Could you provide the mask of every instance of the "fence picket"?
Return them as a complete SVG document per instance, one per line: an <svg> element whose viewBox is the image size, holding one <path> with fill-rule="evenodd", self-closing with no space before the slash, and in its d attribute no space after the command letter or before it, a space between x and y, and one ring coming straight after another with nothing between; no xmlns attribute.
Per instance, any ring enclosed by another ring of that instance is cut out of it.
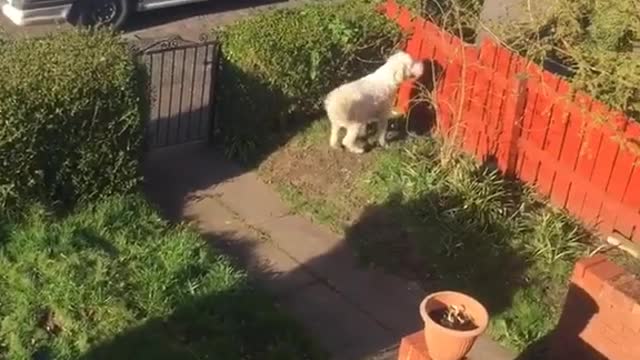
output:
<svg viewBox="0 0 640 360"><path fill-rule="evenodd" d="M464 115L459 119L463 132L462 137L463 141L462 145L464 150L471 154L476 155L475 151L477 146L478 130L481 117L478 113L476 97L481 86L481 79L478 73L478 66L479 50L473 47L467 47L464 52L466 61L463 71L466 77L467 84L462 91L463 92L462 105Z"/></svg>
<svg viewBox="0 0 640 360"><path fill-rule="evenodd" d="M544 77L546 83L551 84L554 91L554 95L547 96L544 101L548 103L550 113L548 123L548 127L544 141L543 147L543 151L549 154L552 160L557 163L559 158L565 134L566 126L566 118L567 114L565 105L569 90L568 84L561 79L552 74L545 72ZM538 191L545 196L550 196L551 192L557 173L549 162L544 161L540 163L536 182Z"/></svg>
<svg viewBox="0 0 640 360"><path fill-rule="evenodd" d="M605 123L597 129L601 134L600 146L596 155L594 168L590 183L597 192L605 195L603 199L591 196L587 196L580 214L587 222L596 220L601 223L606 220L610 222L610 218L613 214L607 211L600 213L606 202L606 189L620 148L619 144L612 140L610 136L612 131L606 127L611 125ZM594 102L592 109L593 122L608 122L611 113L605 105L599 102ZM619 129L619 131L624 131L624 129Z"/></svg>

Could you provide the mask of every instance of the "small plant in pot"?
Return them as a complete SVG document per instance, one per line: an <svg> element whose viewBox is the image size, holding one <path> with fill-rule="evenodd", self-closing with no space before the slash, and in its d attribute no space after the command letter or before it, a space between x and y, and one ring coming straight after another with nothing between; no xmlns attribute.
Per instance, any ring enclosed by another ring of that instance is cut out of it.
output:
<svg viewBox="0 0 640 360"><path fill-rule="evenodd" d="M433 360L461 360L468 354L478 337L486 330L489 318L487 310L480 302L469 296L458 292L448 291L434 293L426 297L420 305L420 312L425 324L425 338L429 354Z"/></svg>

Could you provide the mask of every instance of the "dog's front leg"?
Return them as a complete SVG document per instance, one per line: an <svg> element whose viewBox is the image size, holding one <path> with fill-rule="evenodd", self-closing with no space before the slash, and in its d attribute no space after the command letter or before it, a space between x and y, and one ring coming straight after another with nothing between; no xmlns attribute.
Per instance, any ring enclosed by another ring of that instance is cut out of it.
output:
<svg viewBox="0 0 640 360"><path fill-rule="evenodd" d="M362 124L359 128L358 133L358 137L365 138L367 135L367 124Z"/></svg>
<svg viewBox="0 0 640 360"><path fill-rule="evenodd" d="M339 125L332 122L331 123L330 146L333 148L338 149L339 147L339 133L340 127Z"/></svg>
<svg viewBox="0 0 640 360"><path fill-rule="evenodd" d="M380 119L377 123L377 131L376 135L378 142L381 147L386 147L387 145L387 140L386 140L388 125L388 119L386 118L382 118L384 119Z"/></svg>
<svg viewBox="0 0 640 360"><path fill-rule="evenodd" d="M347 132L341 143L351 152L359 154L364 153L364 149L356 145L356 141L360 128L360 124L356 124L346 127Z"/></svg>

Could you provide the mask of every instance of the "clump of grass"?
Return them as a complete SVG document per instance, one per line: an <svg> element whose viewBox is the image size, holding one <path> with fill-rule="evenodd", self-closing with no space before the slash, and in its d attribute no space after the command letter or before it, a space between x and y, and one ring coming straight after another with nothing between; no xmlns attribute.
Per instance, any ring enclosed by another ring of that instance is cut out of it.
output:
<svg viewBox="0 0 640 360"><path fill-rule="evenodd" d="M24 222L17 224L6 221L2 223L0 247L0 358L15 359L45 358L56 359L107 359L124 358L151 359L191 359L210 357L226 359L310 359L315 357L312 347L296 325L279 313L267 296L250 286L244 273L238 270L224 257L211 251L196 233L184 227L174 227L167 224L138 197L114 197L98 204L87 207L61 219L53 217L40 208L33 208Z"/></svg>

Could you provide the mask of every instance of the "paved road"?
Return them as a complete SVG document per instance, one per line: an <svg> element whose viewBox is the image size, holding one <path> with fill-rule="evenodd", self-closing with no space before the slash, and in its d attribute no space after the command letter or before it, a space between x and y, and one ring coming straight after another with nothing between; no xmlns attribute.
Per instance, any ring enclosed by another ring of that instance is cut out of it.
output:
<svg viewBox="0 0 640 360"><path fill-rule="evenodd" d="M186 39L196 39L200 34L208 32L214 26L227 24L240 18L270 9L295 6L312 0L211 0L204 3L200 3L136 14L131 19L130 23L125 30L126 36L155 39L175 35L180 35ZM68 28L67 24L36 25L25 27L17 27L4 17L0 15L0 28L13 37L38 36Z"/></svg>

